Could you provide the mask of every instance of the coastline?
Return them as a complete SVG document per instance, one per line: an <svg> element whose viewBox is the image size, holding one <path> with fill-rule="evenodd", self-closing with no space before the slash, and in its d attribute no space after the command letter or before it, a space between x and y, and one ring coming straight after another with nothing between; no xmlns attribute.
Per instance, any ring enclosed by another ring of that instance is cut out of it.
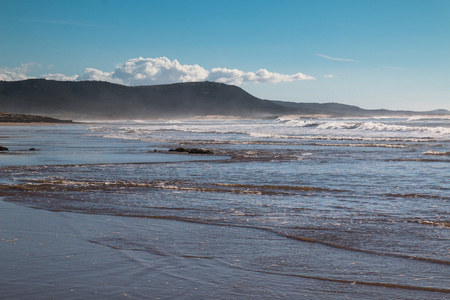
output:
<svg viewBox="0 0 450 300"><path fill-rule="evenodd" d="M59 125L64 125L79 124L81 123L72 122L68 123L68 122L57 123L53 122L1 122L0 120L0 126L40 126Z"/></svg>
<svg viewBox="0 0 450 300"><path fill-rule="evenodd" d="M19 120L15 121L5 121L0 118L0 126L38 126L61 125L68 125L100 123L108 123L132 121L139 122L144 122L177 121L194 121L199 120L210 121L233 120L247 120L270 119L277 120L275 119L284 120L303 120L307 119L312 120L321 120L334 119L333 115L319 114L297 114L295 115L281 115L277 116L255 117L228 116L226 115L211 115L197 116L185 118L160 118L138 119L104 119L82 120L73 121L69 120L44 121L23 121ZM450 115L425 115L415 115L417 116L405 115L379 116L349 116L339 118L345 120L357 119L361 118L368 119L409 119L413 120L420 119L431 119L435 118L446 119L450 119Z"/></svg>
<svg viewBox="0 0 450 300"><path fill-rule="evenodd" d="M33 115L27 114L22 114L3 112L0 111L0 124L3 123L15 123L20 124L41 123L48 124L46 123L53 124L51 123L60 124L69 124L73 123L72 120L62 120L44 116Z"/></svg>
<svg viewBox="0 0 450 300"><path fill-rule="evenodd" d="M304 130L296 131L280 122L209 122L200 121L176 124L161 122L146 126L136 123L92 126L97 131L89 131L90 125L52 127L3 127L0 134L11 151L0 154L2 192L0 198L0 252L4 258L0 264L0 298L28 299L32 297L78 299L93 295L107 298L218 299L335 298L341 296L357 299L413 299L444 299L449 293L445 279L447 263L440 255L445 252L446 233L439 222L445 219L447 191L430 188L433 184L444 186L443 177L447 160L393 162L394 159L421 159L425 150L440 151L448 150L447 141L439 141L409 142L412 136L423 136L414 129L398 136L404 145L413 145L411 149L378 146L398 145L378 134L377 145L371 140L360 143L371 148L354 147L356 138L352 135L341 144L334 140L329 143L303 140L280 144L276 138L281 132L300 136ZM177 147L213 149L215 153L236 153L230 160L211 164L205 160L222 159L218 156L171 154L164 152ZM306 127L320 137L346 136L347 130ZM363 189L352 180L369 169ZM436 205L436 211L415 209L418 201L426 208ZM392 220L387 231L382 220ZM175 127L174 131L156 130L151 126L164 129ZM370 240L362 236L366 231L372 234ZM425 171L429 176L416 181ZM264 139L258 139L258 133L264 133ZM407 173L413 168L417 176ZM353 170L348 170L350 157ZM344 179L336 181L336 174ZM384 182L387 177L394 183ZM408 190L397 187L407 185ZM220 141L223 145L210 143Z"/></svg>

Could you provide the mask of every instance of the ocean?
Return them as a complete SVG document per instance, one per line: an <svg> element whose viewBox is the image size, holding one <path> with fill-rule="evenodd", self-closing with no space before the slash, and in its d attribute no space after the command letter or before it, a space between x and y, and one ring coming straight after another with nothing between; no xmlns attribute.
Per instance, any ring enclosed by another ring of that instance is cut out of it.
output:
<svg viewBox="0 0 450 300"><path fill-rule="evenodd" d="M349 119L315 119L292 116L269 120L213 119L90 122L70 125L0 126L0 144L11 151L0 152L0 190L2 226L0 248L2 253L0 298L73 298L92 296L113 298L192 299L450 299L450 118L429 116L415 117Z"/></svg>

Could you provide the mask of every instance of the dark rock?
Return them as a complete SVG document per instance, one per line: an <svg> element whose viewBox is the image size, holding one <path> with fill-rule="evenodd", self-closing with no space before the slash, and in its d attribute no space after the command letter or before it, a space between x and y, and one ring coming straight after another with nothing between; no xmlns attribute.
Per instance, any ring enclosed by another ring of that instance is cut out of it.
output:
<svg viewBox="0 0 450 300"><path fill-rule="evenodd" d="M195 149L190 149L189 148L188 153L193 154L213 154L213 152L209 150L201 149L197 149L193 148Z"/></svg>
<svg viewBox="0 0 450 300"><path fill-rule="evenodd" d="M191 154L213 154L213 152L209 150L193 148L189 149L182 148L180 147L181 148L171 149L168 151L171 152L187 153Z"/></svg>
<svg viewBox="0 0 450 300"><path fill-rule="evenodd" d="M9 149L5 147L1 146L0 147L0 151L9 151Z"/></svg>
<svg viewBox="0 0 450 300"><path fill-rule="evenodd" d="M36 151L36 149L34 148L30 148L29 151Z"/></svg>

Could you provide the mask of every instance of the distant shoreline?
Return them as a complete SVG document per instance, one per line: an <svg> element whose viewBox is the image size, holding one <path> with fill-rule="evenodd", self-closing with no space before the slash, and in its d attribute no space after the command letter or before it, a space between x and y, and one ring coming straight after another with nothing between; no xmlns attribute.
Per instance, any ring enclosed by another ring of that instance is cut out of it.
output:
<svg viewBox="0 0 450 300"><path fill-rule="evenodd" d="M91 119L72 121L74 120L64 120L48 117L35 115L8 113L0 112L0 126L38 126L80 124L98 123L107 122L139 121L143 122L160 121L181 121L192 120L242 120L261 119L284 120L290 120L294 119L301 120L311 119L319 120L332 119L337 117L328 114L285 114L255 117L256 116L250 117L223 115L200 115L191 117L155 118L145 118L127 119L123 118L107 119ZM450 115L429 115L425 114L412 116L399 114L400 115L390 115L382 116L378 115L370 116L349 116L341 117L340 119L364 118L373 119L396 118L419 118L450 118Z"/></svg>
<svg viewBox="0 0 450 300"><path fill-rule="evenodd" d="M31 125L56 124L73 124L73 120L61 120L49 117L38 116L36 115L20 114L0 112L0 125L25 124Z"/></svg>
<svg viewBox="0 0 450 300"><path fill-rule="evenodd" d="M16 122L0 121L0 127L3 126L39 126L58 125L62 125L81 124L79 123L73 122L67 123L69 122L60 122L62 123L54 122Z"/></svg>

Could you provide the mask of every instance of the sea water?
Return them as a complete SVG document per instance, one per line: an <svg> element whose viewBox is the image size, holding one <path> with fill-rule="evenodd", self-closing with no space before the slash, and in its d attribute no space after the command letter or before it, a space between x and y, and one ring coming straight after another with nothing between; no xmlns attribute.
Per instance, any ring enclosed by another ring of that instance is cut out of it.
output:
<svg viewBox="0 0 450 300"><path fill-rule="evenodd" d="M356 299L444 299L450 296L450 122L449 118L429 117L361 119L313 119L286 117L273 120L202 119L190 120L105 122L68 125L0 127L0 144L11 150L0 154L0 196L7 201L30 207L49 210L59 214L83 213L97 220L114 215L110 230L88 238L89 242L122 254L139 266L140 272L123 271L128 280L140 286L127 294L140 297L181 298L203 297L224 299L273 298L299 298L308 296L317 299L351 298ZM202 155L171 151L177 148L210 150L212 154ZM154 267L155 257L164 258L164 264ZM195 282L191 280L193 274L199 279Z"/></svg>

